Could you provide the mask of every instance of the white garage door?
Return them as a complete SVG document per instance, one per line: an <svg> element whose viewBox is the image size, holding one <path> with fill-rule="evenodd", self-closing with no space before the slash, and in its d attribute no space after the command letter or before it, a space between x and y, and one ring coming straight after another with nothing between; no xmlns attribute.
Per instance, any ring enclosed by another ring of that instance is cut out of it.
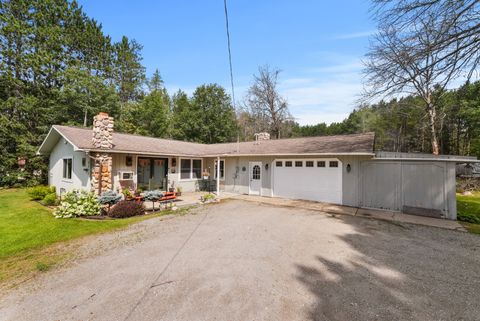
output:
<svg viewBox="0 0 480 321"><path fill-rule="evenodd" d="M300 199L342 204L342 163L337 159L317 159L313 160L297 159L283 159L274 161L273 186L273 192L274 196L296 199Z"/></svg>

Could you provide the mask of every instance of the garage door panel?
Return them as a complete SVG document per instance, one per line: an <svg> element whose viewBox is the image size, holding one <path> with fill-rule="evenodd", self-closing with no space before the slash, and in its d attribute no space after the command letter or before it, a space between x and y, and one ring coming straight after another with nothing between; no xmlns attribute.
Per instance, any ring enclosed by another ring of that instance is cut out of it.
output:
<svg viewBox="0 0 480 321"><path fill-rule="evenodd" d="M401 169L400 164L387 162L374 162L371 161L362 163L363 187L362 185L363 197L362 207L377 208L393 210L400 210L400 192L398 184L401 177Z"/></svg>
<svg viewBox="0 0 480 321"><path fill-rule="evenodd" d="M303 162L303 167L275 167L274 176L274 196L289 198L310 200L341 204L342 202L342 168L340 162L338 167L328 167L328 159L325 167L317 167L317 161L314 162L314 167L305 167L305 162ZM295 160L286 160L291 162L294 166Z"/></svg>

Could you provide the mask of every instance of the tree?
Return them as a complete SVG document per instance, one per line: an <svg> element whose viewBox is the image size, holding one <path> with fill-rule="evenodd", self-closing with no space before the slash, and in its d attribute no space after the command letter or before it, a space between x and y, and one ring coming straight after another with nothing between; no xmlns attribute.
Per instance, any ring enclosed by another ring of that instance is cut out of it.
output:
<svg viewBox="0 0 480 321"><path fill-rule="evenodd" d="M145 69L141 63L142 58L140 52L144 47L134 40L130 40L125 36L123 36L121 41L115 44L114 45L114 78L120 98L120 102L124 103L138 99L141 95L141 86L145 80Z"/></svg>
<svg viewBox="0 0 480 321"><path fill-rule="evenodd" d="M431 43L432 50L438 55L437 60L441 61L454 59L461 68L465 70L469 80L478 65L480 58L479 47L480 49L480 43L478 35L480 34L480 0L465 0L461 1L443 0L373 0L374 7L374 18L376 18L382 29L386 26L393 26L405 32L409 32L413 28L422 28L415 30L418 32L424 32L429 30L422 27L423 23L424 17L430 17L429 22L430 22L429 29L435 29L441 31L435 41Z"/></svg>
<svg viewBox="0 0 480 321"><path fill-rule="evenodd" d="M140 103L136 118L137 128L135 133L148 136L159 137L169 137L170 133L170 120L171 116L170 107L171 104L169 96L165 88L158 90L154 90L144 97Z"/></svg>
<svg viewBox="0 0 480 321"><path fill-rule="evenodd" d="M216 84L201 85L196 89L191 100L191 104L193 113L197 118L198 126L195 127L194 137L187 137L191 140L210 144L215 143L230 142L235 139L237 132L237 127L235 111L231 104L231 100L224 88Z"/></svg>
<svg viewBox="0 0 480 321"><path fill-rule="evenodd" d="M78 125L82 124L85 126L91 125L92 117L100 112L106 112L116 118L119 114L119 100L114 87L106 83L104 79L98 76L91 75L89 71L73 67L66 70L64 76L65 84L59 93L58 100L58 109L61 113L61 117L56 120L62 123L69 123L73 125Z"/></svg>
<svg viewBox="0 0 480 321"><path fill-rule="evenodd" d="M479 29L478 18L478 1L432 1L420 0L402 1L376 0L376 16L379 26L379 30L367 55L365 71L367 78L366 84L367 88L365 96L369 98L381 96L385 97L406 94L416 95L422 99L429 122L429 131L432 154L439 154L439 135L438 102L448 85L454 80L463 76L466 70L476 67L479 58L478 51L478 33Z"/></svg>
<svg viewBox="0 0 480 321"><path fill-rule="evenodd" d="M112 39L104 34L100 25L86 15L76 1L59 0L51 1L23 0L0 0L0 172L0 185L23 184L33 184L46 177L46 162L44 158L35 156L36 151L52 124L70 123L78 125L83 123L86 115L88 122L93 113L103 110L118 116L118 95L110 84L114 78L114 64L123 60L114 60ZM27 159L25 171L20 171L17 164L18 157ZM34 176L40 169L44 173L42 177Z"/></svg>
<svg viewBox="0 0 480 321"><path fill-rule="evenodd" d="M148 82L148 86L150 91L159 91L163 88L164 84L164 82L162 78L158 69L156 69L153 75Z"/></svg>
<svg viewBox="0 0 480 321"><path fill-rule="evenodd" d="M187 140L192 141L198 131L199 121L198 116L194 110L190 100L188 96L184 91L179 90L172 96L172 130L171 134L174 139L181 140Z"/></svg>
<svg viewBox="0 0 480 321"><path fill-rule="evenodd" d="M287 120L291 119L287 102L279 93L278 88L278 77L281 71L277 69L272 69L268 66L263 66L258 68L258 75L254 75L254 81L251 87L249 88L246 99L246 108L255 120L256 122L253 126L260 131L267 131L271 133L273 137L278 138L281 136L282 124Z"/></svg>

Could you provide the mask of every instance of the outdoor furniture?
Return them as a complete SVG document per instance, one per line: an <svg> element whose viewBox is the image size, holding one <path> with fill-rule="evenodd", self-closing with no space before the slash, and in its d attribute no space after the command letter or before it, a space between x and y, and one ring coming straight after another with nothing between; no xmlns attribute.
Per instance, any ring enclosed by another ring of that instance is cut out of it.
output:
<svg viewBox="0 0 480 321"><path fill-rule="evenodd" d="M163 196L159 199L155 201L158 202L161 204L167 204L172 202L177 199L176 192L163 192L162 194ZM130 199L138 203L143 203L145 200L144 196L134 196Z"/></svg>
<svg viewBox="0 0 480 321"><path fill-rule="evenodd" d="M163 197L159 199L160 204L165 204L165 206L166 206L171 203L174 202L177 197L176 194L176 192L165 192Z"/></svg>

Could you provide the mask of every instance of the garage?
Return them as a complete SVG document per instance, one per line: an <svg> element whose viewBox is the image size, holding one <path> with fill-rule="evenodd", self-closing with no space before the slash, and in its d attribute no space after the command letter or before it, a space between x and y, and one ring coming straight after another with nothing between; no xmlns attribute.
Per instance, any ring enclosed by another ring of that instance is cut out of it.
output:
<svg viewBox="0 0 480 321"><path fill-rule="evenodd" d="M342 204L342 164L338 158L328 158L326 159L276 159L273 163L274 167L273 176L273 196L333 203L338 204Z"/></svg>

